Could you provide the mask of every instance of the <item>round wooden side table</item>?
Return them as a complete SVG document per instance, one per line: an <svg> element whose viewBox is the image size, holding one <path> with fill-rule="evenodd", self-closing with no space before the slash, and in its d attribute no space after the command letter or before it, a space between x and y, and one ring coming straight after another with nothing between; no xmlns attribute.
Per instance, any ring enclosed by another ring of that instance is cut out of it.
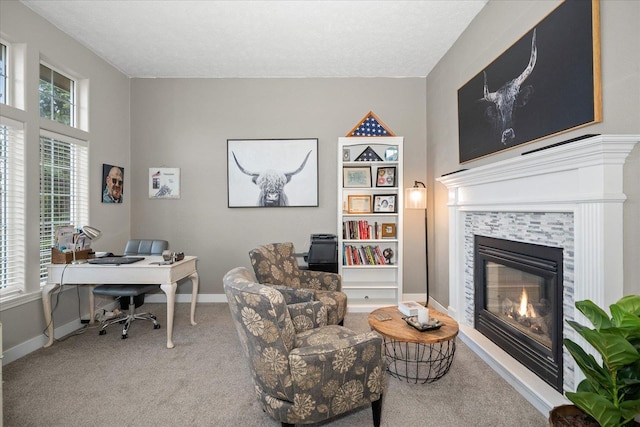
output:
<svg viewBox="0 0 640 427"><path fill-rule="evenodd" d="M368 322L371 328L383 336L388 371L391 376L414 383L430 383L439 379L447 373L454 359L456 344L455 340L459 330L458 323L449 316L430 308L430 317L439 320L443 324L439 329L422 332L407 324L397 306L390 306L374 310L368 317ZM389 316L391 320L380 320L378 315Z"/></svg>

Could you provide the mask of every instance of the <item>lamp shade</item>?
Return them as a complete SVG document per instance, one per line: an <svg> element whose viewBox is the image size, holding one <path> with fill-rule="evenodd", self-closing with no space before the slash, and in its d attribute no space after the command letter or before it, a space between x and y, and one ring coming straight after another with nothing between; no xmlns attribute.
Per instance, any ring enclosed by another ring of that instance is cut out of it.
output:
<svg viewBox="0 0 640 427"><path fill-rule="evenodd" d="M93 241L98 239L101 237L102 233L101 231L93 227L89 226L86 226L82 228L82 233L88 237L89 239Z"/></svg>
<svg viewBox="0 0 640 427"><path fill-rule="evenodd" d="M405 188L405 209L426 209L427 205L427 189L423 187L420 187L416 186L409 188Z"/></svg>

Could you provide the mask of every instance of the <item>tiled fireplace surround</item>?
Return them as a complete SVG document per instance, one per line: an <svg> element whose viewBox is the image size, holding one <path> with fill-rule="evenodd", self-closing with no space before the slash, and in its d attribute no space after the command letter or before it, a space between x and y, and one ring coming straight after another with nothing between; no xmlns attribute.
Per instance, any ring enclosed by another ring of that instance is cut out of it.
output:
<svg viewBox="0 0 640 427"><path fill-rule="evenodd" d="M640 139L640 135L600 135L467 170L437 179L447 187L449 196L449 271L450 289L448 313L459 322L461 339L541 412L546 415L551 408L569 401L474 328L473 246L475 234L563 248L563 304L564 318L590 324L574 307L574 301L588 299L605 308L623 295L623 205L626 197L623 193L623 167L626 157ZM574 371L574 362L565 350L563 376L565 390L573 390L582 377L581 371ZM563 334L581 344L586 345L564 321Z"/></svg>

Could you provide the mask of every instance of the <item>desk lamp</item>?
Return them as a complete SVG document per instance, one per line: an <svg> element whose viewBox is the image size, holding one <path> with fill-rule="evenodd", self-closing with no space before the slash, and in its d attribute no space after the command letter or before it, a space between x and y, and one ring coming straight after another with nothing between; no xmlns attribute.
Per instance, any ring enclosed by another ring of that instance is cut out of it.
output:
<svg viewBox="0 0 640 427"><path fill-rule="evenodd" d="M101 231L91 226L86 226L81 229L80 235L84 235L92 241L98 240L102 235ZM73 259L72 264L77 264L86 263L86 260L76 260L76 253L77 247L74 241Z"/></svg>
<svg viewBox="0 0 640 427"><path fill-rule="evenodd" d="M425 257L426 279L426 296L425 307L428 307L429 297L429 280L428 257L428 243L427 220L427 190L425 184L419 181L414 181L413 187L407 188L405 190L405 209L423 209L425 216Z"/></svg>

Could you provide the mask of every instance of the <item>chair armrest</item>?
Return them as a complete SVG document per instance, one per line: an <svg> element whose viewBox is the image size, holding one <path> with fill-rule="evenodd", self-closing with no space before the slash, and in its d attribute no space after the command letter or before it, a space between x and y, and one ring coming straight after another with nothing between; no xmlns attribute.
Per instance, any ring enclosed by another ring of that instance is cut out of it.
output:
<svg viewBox="0 0 640 427"><path fill-rule="evenodd" d="M299 394L308 394L312 396L333 395L355 390L334 390L329 388L355 387L362 398L371 401L377 400L382 393L386 384L386 374L383 350L383 340L375 331L340 338L338 334L332 342L293 349L289 355L294 393Z"/></svg>
<svg viewBox="0 0 640 427"><path fill-rule="evenodd" d="M297 334L298 333L311 329L327 325L327 309L321 301L309 301L311 302L306 302L287 305L288 310Z"/></svg>
<svg viewBox="0 0 640 427"><path fill-rule="evenodd" d="M306 289L322 290L337 291L341 291L342 286L341 283L341 276L337 273L309 270L299 270L300 286Z"/></svg>
<svg viewBox="0 0 640 427"><path fill-rule="evenodd" d="M280 285L268 284L267 286L271 287L279 291L283 296L287 305L292 304L303 303L313 301L314 297L314 292L310 290L301 288L296 288Z"/></svg>

